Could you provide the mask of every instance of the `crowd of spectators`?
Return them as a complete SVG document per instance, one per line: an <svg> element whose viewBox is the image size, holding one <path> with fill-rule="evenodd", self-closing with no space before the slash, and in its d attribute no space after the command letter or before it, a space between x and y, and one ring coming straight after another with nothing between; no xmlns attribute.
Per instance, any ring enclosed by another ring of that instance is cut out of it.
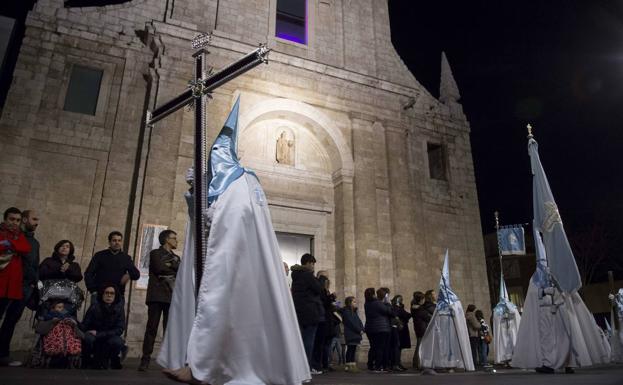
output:
<svg viewBox="0 0 623 385"><path fill-rule="evenodd" d="M330 281L325 271L315 272L316 259L309 253L302 255L300 264L293 265L290 269L292 281L291 289L303 341L311 372L315 375L336 369L331 364L343 365L344 370L352 372L358 371L356 360L357 349L365 335L370 343L367 358L367 369L373 373L396 372L407 370L402 364L402 350L412 348L409 321L413 319L413 331L417 341L412 361L413 368L419 369L418 353L421 340L436 308L436 298L434 290L429 290L424 293L419 291L415 292L409 306L405 306L404 297L398 293L390 299L390 289L385 287L364 289L364 302L365 324L361 320L357 301L354 296L347 296L342 304L330 290ZM334 351L336 358L332 359Z"/></svg>
<svg viewBox="0 0 623 385"><path fill-rule="evenodd" d="M125 286L131 280L139 279L140 273L130 256L122 250L123 235L115 230L108 235L109 247L94 254L83 276L90 304L82 320L77 315L85 296L77 283L83 280L82 270L76 260L74 244L66 238L56 243L50 256L40 262L39 243L34 236L40 220L33 210L22 211L13 207L5 211L0 228L0 316L3 320L0 330L0 365L22 365L9 357L10 342L16 325L26 306L35 312L35 331L39 336L37 345L30 360L31 365L79 366L96 369L120 369L128 349L123 338L126 325L125 314ZM390 298L390 289L385 287L364 289L365 325L360 316L358 302L355 296L347 296L342 304L331 290L331 282L326 271L315 272L316 258L307 252L301 258L300 264L285 268L286 274L291 273L291 292L306 354L312 375L335 370L335 364L350 372L357 372L357 349L366 335L368 342L367 369L376 373L404 371L401 351L412 347L409 325L411 319L416 340L412 364L414 369L419 369L418 354L421 340L436 308L436 299L434 290L414 292L408 308L399 293ZM166 330L169 307L180 259L173 251L177 246L176 232L166 229L158 235L161 247L150 252L149 277L146 299L148 315L139 370L144 371L149 365L160 320ZM468 305L466 316L474 362L486 365L490 339L489 330L482 313L473 305Z"/></svg>

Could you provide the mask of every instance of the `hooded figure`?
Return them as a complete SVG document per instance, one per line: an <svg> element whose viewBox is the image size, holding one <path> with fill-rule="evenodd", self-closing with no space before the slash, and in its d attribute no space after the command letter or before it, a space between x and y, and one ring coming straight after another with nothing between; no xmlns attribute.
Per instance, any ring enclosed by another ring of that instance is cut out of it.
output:
<svg viewBox="0 0 623 385"><path fill-rule="evenodd" d="M446 253L439 287L439 291L437 305L430 322L422 339L419 352L421 368L460 368L470 371L475 370L471 352L468 332L464 312L460 300L452 290L450 286L448 250Z"/></svg>
<svg viewBox="0 0 623 385"><path fill-rule="evenodd" d="M620 363L623 362L623 288L620 288L617 294L610 294L609 298L612 304L611 318L612 328L606 320L612 354L611 358L612 362Z"/></svg>
<svg viewBox="0 0 623 385"><path fill-rule="evenodd" d="M493 346L495 363L508 363L512 358L513 352L515 345L521 318L516 306L510 301L503 276L500 281L500 296L498 304L495 307L493 313Z"/></svg>
<svg viewBox="0 0 623 385"><path fill-rule="evenodd" d="M533 227L537 264L537 268L531 279L526 297L523 316L519 329L512 361L513 366L523 368L535 368L542 373L552 373L557 369L563 368L570 373L574 367L606 363L610 360L610 351L602 344L599 328L577 291L581 286L577 266L565 234L560 216L538 154L538 145L534 139L530 138L528 148L531 159L533 179L533 194L534 216Z"/></svg>
<svg viewBox="0 0 623 385"><path fill-rule="evenodd" d="M283 271L279 248L271 221L267 200L256 176L243 168L239 163L236 154L239 100L237 100L224 126L211 148L208 170L210 178L209 184L207 221L210 227L204 259L204 273L199 286L195 315L186 350L186 367L165 372L176 380L188 382L205 382L213 385L228 384L300 384L311 378L292 300ZM173 301L180 300L174 295ZM181 367L168 366L173 369Z"/></svg>

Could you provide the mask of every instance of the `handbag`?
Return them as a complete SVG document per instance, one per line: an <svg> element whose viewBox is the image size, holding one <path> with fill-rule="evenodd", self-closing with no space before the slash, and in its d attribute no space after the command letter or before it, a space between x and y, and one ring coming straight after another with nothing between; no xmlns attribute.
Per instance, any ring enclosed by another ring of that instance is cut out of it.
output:
<svg viewBox="0 0 623 385"><path fill-rule="evenodd" d="M492 342L492 338L491 335L487 334L486 333L483 337L483 339L486 344L490 344Z"/></svg>

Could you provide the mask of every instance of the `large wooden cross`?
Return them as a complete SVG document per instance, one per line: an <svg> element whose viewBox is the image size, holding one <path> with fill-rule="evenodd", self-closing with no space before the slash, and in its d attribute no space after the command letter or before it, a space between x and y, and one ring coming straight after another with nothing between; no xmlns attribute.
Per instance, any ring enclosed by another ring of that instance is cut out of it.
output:
<svg viewBox="0 0 623 385"><path fill-rule="evenodd" d="M187 105L194 105L195 121L195 131L194 182L192 187L194 198L194 225L196 288L198 290L203 273L203 256L206 248L207 238L207 230L205 214L207 209L208 181L206 177L207 173L208 161L206 119L206 105L209 93L218 87L250 70L260 64L268 62L267 58L270 50L264 45L260 45L257 49L218 72L213 74L206 70L206 56L209 52L205 49L211 43L211 34L202 34L192 39L192 48L197 51L192 55L195 62L194 79L190 81L187 89L177 96L151 111L147 112L146 123L149 127Z"/></svg>

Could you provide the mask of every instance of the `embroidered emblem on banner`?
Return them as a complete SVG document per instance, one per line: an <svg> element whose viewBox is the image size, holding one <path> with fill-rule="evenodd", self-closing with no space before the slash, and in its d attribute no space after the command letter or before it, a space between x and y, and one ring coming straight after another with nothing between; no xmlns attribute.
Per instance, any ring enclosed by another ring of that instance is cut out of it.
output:
<svg viewBox="0 0 623 385"><path fill-rule="evenodd" d="M543 223L543 230L550 233L553 229L556 223L562 223L562 221L556 203L549 201L551 202L544 202L544 206L545 216Z"/></svg>

